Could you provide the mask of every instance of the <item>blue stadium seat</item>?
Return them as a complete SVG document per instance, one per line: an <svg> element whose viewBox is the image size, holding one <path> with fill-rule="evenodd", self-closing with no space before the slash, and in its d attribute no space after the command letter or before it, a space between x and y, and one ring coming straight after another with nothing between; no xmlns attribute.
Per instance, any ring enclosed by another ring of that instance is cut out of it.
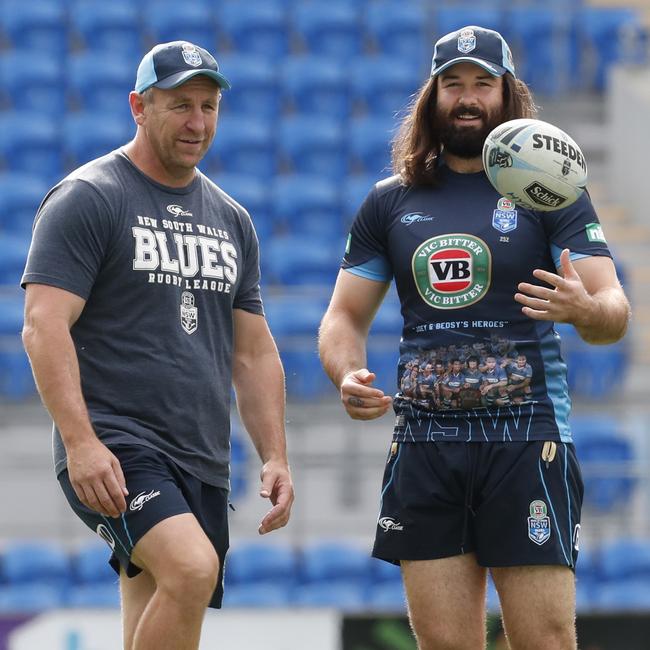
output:
<svg viewBox="0 0 650 650"><path fill-rule="evenodd" d="M75 113L69 113L65 118L63 125L63 145L68 169L72 169L93 159L106 154L123 145L133 136L135 128L132 119L127 119L111 113L99 113L95 111L80 111Z"/></svg>
<svg viewBox="0 0 650 650"><path fill-rule="evenodd" d="M19 335L13 336L0 336L0 396L15 402L32 398L37 393L30 365Z"/></svg>
<svg viewBox="0 0 650 650"><path fill-rule="evenodd" d="M275 222L284 226L288 233L296 235L311 235L319 237L318 245L334 244L342 239L344 234L340 214L340 197L336 183L327 179L309 174L294 174L277 177L273 183L271 199ZM315 248L313 240L309 248Z"/></svg>
<svg viewBox="0 0 650 650"><path fill-rule="evenodd" d="M321 242L312 234L307 233L302 235L281 235L275 236L268 241L262 253L262 277L266 283L288 285L331 285L335 281L342 253L343 241L339 247L321 238ZM310 311L306 311L296 322L297 325L303 322L303 317L310 317Z"/></svg>
<svg viewBox="0 0 650 650"><path fill-rule="evenodd" d="M345 611L358 611L367 607L366 591L364 585L352 580L335 581L300 585L294 590L292 605L300 607L325 607Z"/></svg>
<svg viewBox="0 0 650 650"><path fill-rule="evenodd" d="M78 0L72 4L70 14L71 29L81 47L87 49L95 49L101 52L110 52L115 56L132 58L136 65L142 55L145 48L143 43L139 12L137 4L126 0L112 0L108 3L101 0Z"/></svg>
<svg viewBox="0 0 650 650"><path fill-rule="evenodd" d="M565 9L552 6L512 6L507 15L507 28L502 31L513 51L517 76L525 81L535 94L556 95L567 91L571 81L571 56L570 49L572 22L572 15Z"/></svg>
<svg viewBox="0 0 650 650"><path fill-rule="evenodd" d="M253 584L231 585L227 586L224 593L223 608L260 608L289 607L292 603L292 590L289 585L266 582Z"/></svg>
<svg viewBox="0 0 650 650"><path fill-rule="evenodd" d="M402 581L400 566L386 561L371 557L370 561L369 576L370 584L373 588L377 586L388 584L393 584L397 583L401 585Z"/></svg>
<svg viewBox="0 0 650 650"><path fill-rule="evenodd" d="M354 544L341 541L319 541L304 544L301 550L301 560L300 564L301 574L303 584L329 582L339 580L353 580L361 584L367 584L371 569L369 551Z"/></svg>
<svg viewBox="0 0 650 650"><path fill-rule="evenodd" d="M0 250L2 253L0 256L0 285L17 286L22 275L30 243L30 239L29 235L20 233L4 233L0 232Z"/></svg>
<svg viewBox="0 0 650 650"><path fill-rule="evenodd" d="M324 57L305 55L288 57L281 68L281 82L282 92L286 103L296 112L312 115L318 114L341 119L347 118L351 111L351 102L349 72L335 60Z"/></svg>
<svg viewBox="0 0 650 650"><path fill-rule="evenodd" d="M270 0L248 0L244 3L237 0L225 0L216 4L217 18L217 29L224 39L229 39L234 50L243 53L254 54L274 60L284 56L289 52L290 44L286 7L281 2Z"/></svg>
<svg viewBox="0 0 650 650"><path fill-rule="evenodd" d="M248 485L248 461L247 448L242 437L242 433L233 427L230 440L231 453L230 466L230 493L229 497L231 501L235 501L241 498L245 495Z"/></svg>
<svg viewBox="0 0 650 650"><path fill-rule="evenodd" d="M406 596L401 581L394 581L372 586L368 591L366 602L367 607L374 611L405 613L406 607Z"/></svg>
<svg viewBox="0 0 650 650"><path fill-rule="evenodd" d="M590 505L599 511L610 512L628 504L636 486L636 478L633 474L632 467L635 458L633 446L616 428L611 428L607 437L597 432L577 434L575 438L576 452L581 463L585 489L585 505Z"/></svg>
<svg viewBox="0 0 650 650"><path fill-rule="evenodd" d="M303 336L314 339L327 306L325 301L285 292L281 294L271 294L264 300L266 317L273 335L278 338ZM293 250L301 244L291 237L291 246ZM286 238L277 238L281 243L286 244ZM289 249L283 247L286 253L290 253Z"/></svg>
<svg viewBox="0 0 650 650"><path fill-rule="evenodd" d="M592 585L577 580L576 585L576 610L579 615L591 612L596 607L596 588Z"/></svg>
<svg viewBox="0 0 650 650"><path fill-rule="evenodd" d="M400 0L379 0L367 3L364 26L369 36L375 51L391 56L394 61L400 61L409 62L415 69L430 53L430 45L428 41L429 32L427 28L428 20L427 14L424 4L419 2L404 2Z"/></svg>
<svg viewBox="0 0 650 650"><path fill-rule="evenodd" d="M620 426L619 420L613 416L601 413L596 415L588 414L579 414L575 413L571 417L570 423L575 444L579 447L583 440L589 441L595 439L607 439L621 434L618 433Z"/></svg>
<svg viewBox="0 0 650 650"><path fill-rule="evenodd" d="M374 174L378 180L391 174L391 142L397 129L397 123L389 117L365 116L350 121L349 128L349 145L354 167L357 171L369 174Z"/></svg>
<svg viewBox="0 0 650 650"><path fill-rule="evenodd" d="M352 65L352 89L353 97L361 102L367 112L384 118L393 117L398 111L403 113L420 86L424 83L426 77L411 60L394 58L387 56L371 56L357 59Z"/></svg>
<svg viewBox="0 0 650 650"><path fill-rule="evenodd" d="M607 74L611 66L622 61L637 63L642 60L642 50L644 46L644 31L638 14L634 9L625 7L591 7L587 5L579 10L576 17L576 25L578 40L583 51L581 77L589 80L589 89L600 91L604 90L607 82Z"/></svg>
<svg viewBox="0 0 650 650"><path fill-rule="evenodd" d="M6 169L11 172L21 172L27 174L38 174L50 183L60 179L63 175L64 169L59 123L45 114L35 113L28 113L21 111L7 111L0 114L0 157L3 161Z"/></svg>
<svg viewBox="0 0 650 650"><path fill-rule="evenodd" d="M31 583L0 586L0 614L33 614L62 607L65 603L65 590L59 586L46 582L35 582Z"/></svg>
<svg viewBox="0 0 650 650"><path fill-rule="evenodd" d="M213 7L206 2L188 1L180 3L173 0L147 0L142 16L143 28L151 42L157 43L181 40L186 40L202 47L215 54L215 47L216 27ZM217 44L217 51L221 44Z"/></svg>
<svg viewBox="0 0 650 650"><path fill-rule="evenodd" d="M610 612L621 612L619 611L646 613L650 608L650 583L647 576L644 578L631 578L614 582L607 584L599 585L593 603L598 610Z"/></svg>
<svg viewBox="0 0 650 650"><path fill-rule="evenodd" d="M372 385L379 388L387 395L394 395L397 391L397 381L398 347L399 339L398 337L391 341L384 341L374 338L370 339L367 350L367 365L369 370L375 373L376 378Z"/></svg>
<svg viewBox="0 0 650 650"><path fill-rule="evenodd" d="M390 289L376 314L371 326L370 332L371 336L381 335L392 336L397 344L401 335L403 326L403 320L400 303L393 285L392 284Z"/></svg>
<svg viewBox="0 0 650 650"><path fill-rule="evenodd" d="M127 58L123 58L109 51L89 50L72 54L68 60L68 82L71 93L72 101L76 109L111 113L121 116L124 120L131 119L131 114L128 97L130 92L133 88L135 77L135 70L132 62Z"/></svg>
<svg viewBox="0 0 650 650"><path fill-rule="evenodd" d="M348 170L348 158L343 129L338 119L309 114L286 117L280 124L279 135L279 151L287 167L294 172L314 174L337 181L341 180L347 176Z"/></svg>
<svg viewBox="0 0 650 650"><path fill-rule="evenodd" d="M106 543L93 539L92 541L85 543L75 550L71 555L72 575L75 582L79 585L93 585L97 583L116 583L118 579L117 575L108 562L112 552Z"/></svg>
<svg viewBox="0 0 650 650"><path fill-rule="evenodd" d="M644 579L650 585L650 546L645 538L619 538L602 545L600 552L600 574L602 582L614 582L624 580Z"/></svg>
<svg viewBox="0 0 650 650"><path fill-rule="evenodd" d="M0 337L16 337L20 335L23 323L24 297L23 293L17 286L0 290Z"/></svg>
<svg viewBox="0 0 650 650"><path fill-rule="evenodd" d="M260 583L265 584L272 583L278 585L292 586L297 580L297 557L294 548L287 544L273 544L254 542L249 542L235 545L229 552L226 569L225 578L228 585L241 585L248 586Z"/></svg>
<svg viewBox="0 0 650 650"><path fill-rule="evenodd" d="M50 0L31 0L27 3L23 0L5 0L0 6L1 25L11 47L40 51L43 57L62 57L68 49L68 35L66 9L65 2Z"/></svg>
<svg viewBox="0 0 650 650"><path fill-rule="evenodd" d="M99 608L103 609L120 607L120 591L117 582L113 584L72 585L68 590L65 599L65 606L73 608Z"/></svg>
<svg viewBox="0 0 650 650"><path fill-rule="evenodd" d="M50 185L41 176L17 172L2 172L0 176L0 233L13 233L25 237L30 234L36 212Z"/></svg>
<svg viewBox="0 0 650 650"><path fill-rule="evenodd" d="M474 6L470 4L462 4L458 5L441 5L435 8L434 13L434 22L435 28L434 32L438 38L462 27L475 25L495 30L500 32L504 27L504 17L500 8L496 6Z"/></svg>
<svg viewBox="0 0 650 650"><path fill-rule="evenodd" d="M255 116L274 119L280 114L282 103L282 97L279 85L278 65L266 57L231 53L226 55L218 55L218 61L220 69L231 83L232 87L223 98L220 105L220 115L230 114Z"/></svg>
<svg viewBox="0 0 650 650"><path fill-rule="evenodd" d="M0 54L0 93L5 96L1 99L8 107L17 110L37 113L60 118L67 108L66 97L66 85L64 79L64 72L61 58L47 55L37 50L29 50L19 47L14 49L5 51Z"/></svg>
<svg viewBox="0 0 650 650"><path fill-rule="evenodd" d="M363 202L372 189L374 185L380 178L370 172L363 174L355 174L348 177L345 181L343 188L343 210L348 229L361 206Z"/></svg>
<svg viewBox="0 0 650 650"><path fill-rule="evenodd" d="M277 168L276 147L273 127L269 122L260 118L241 115L226 115L219 120L216 137L205 159L209 169L233 173L246 174L262 179L270 179L275 173Z"/></svg>
<svg viewBox="0 0 650 650"><path fill-rule="evenodd" d="M494 584L492 577L490 573L488 573L487 588L486 602L486 606L487 612L492 614L499 615L501 611L501 608L498 593Z"/></svg>
<svg viewBox="0 0 650 650"><path fill-rule="evenodd" d="M330 389L335 396L335 389L324 372L318 356L315 334L311 339L306 338L297 340L283 339L277 341L286 377L287 396L291 400L312 402L322 398Z"/></svg>
<svg viewBox="0 0 650 650"><path fill-rule="evenodd" d="M291 26L296 37L302 41L304 49L315 54L338 60L347 60L360 54L364 49L359 8L354 3L338 0L331 0L327 2L311 1L306 0L295 5L291 17Z"/></svg>
<svg viewBox="0 0 650 650"><path fill-rule="evenodd" d="M58 543L54 542L29 540L31 541L12 541L5 546L0 557L0 567L2 577L6 583L15 584L37 583L47 581L54 585L67 585L70 578L70 567L69 558L63 547Z"/></svg>
<svg viewBox="0 0 650 650"><path fill-rule="evenodd" d="M269 239L273 233L273 223L271 217L271 210L268 200L268 185L261 179L249 174L225 173L219 173L212 177L216 184L247 210L251 217L259 240L263 242Z"/></svg>
<svg viewBox="0 0 650 650"><path fill-rule="evenodd" d="M562 342L562 354L567 364L568 369L567 376L569 387L573 395L594 399L600 399L606 397L613 397L623 389L629 355L627 341L623 340L611 345L601 346L593 346L582 341L572 326L564 324L555 324L555 330L560 334Z"/></svg>

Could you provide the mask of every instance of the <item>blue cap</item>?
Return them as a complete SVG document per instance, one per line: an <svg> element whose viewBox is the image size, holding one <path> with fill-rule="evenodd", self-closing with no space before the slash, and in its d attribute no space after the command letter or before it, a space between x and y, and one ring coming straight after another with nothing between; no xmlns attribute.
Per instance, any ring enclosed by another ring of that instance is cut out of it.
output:
<svg viewBox="0 0 650 650"><path fill-rule="evenodd" d="M186 41L175 41L156 45L144 56L138 67L135 86L135 91L139 93L153 86L163 89L169 89L177 87L196 75L205 75L213 79L221 88L230 89L230 83L219 71L217 61L207 50Z"/></svg>
<svg viewBox="0 0 650 650"><path fill-rule="evenodd" d="M444 70L459 62L469 62L480 66L494 76L501 76L509 71L515 77L515 70L510 49L503 37L496 31L476 26L467 26L441 37L435 44L431 70L431 77L436 76Z"/></svg>

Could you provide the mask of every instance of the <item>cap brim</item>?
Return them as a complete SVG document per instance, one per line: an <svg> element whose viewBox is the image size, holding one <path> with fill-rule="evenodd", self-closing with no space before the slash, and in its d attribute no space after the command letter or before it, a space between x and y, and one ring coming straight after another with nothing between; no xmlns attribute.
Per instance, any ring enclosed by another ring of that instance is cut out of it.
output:
<svg viewBox="0 0 650 650"><path fill-rule="evenodd" d="M210 77L222 88L227 90L231 88L230 82L220 73L212 70L200 69L179 72L159 81L153 85L158 88L163 89L169 89L174 88L184 83L194 76L203 75Z"/></svg>
<svg viewBox="0 0 650 650"><path fill-rule="evenodd" d="M453 59L436 68L431 73L431 77L436 76L445 70L454 65L461 62L469 62L477 65L484 69L492 75L498 77L503 76L507 71L507 69L503 67L476 57L462 56Z"/></svg>

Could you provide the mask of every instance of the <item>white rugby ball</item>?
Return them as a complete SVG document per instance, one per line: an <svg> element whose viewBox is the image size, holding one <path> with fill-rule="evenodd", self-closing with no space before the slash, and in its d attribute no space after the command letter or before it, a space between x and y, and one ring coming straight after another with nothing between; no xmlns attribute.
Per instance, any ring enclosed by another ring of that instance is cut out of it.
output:
<svg viewBox="0 0 650 650"><path fill-rule="evenodd" d="M483 148L483 165L490 182L498 192L520 206L539 211L551 211L568 207L583 194L587 180L587 165L581 149L569 135L552 124L537 119L516 119L504 123L493 129L486 139Z"/></svg>

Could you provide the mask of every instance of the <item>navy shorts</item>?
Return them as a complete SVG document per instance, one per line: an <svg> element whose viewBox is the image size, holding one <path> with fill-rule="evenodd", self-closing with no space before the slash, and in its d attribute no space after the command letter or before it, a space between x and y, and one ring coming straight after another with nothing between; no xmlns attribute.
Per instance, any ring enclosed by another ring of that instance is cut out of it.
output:
<svg viewBox="0 0 650 650"><path fill-rule="evenodd" d="M535 442L500 443L416 442L392 443L384 475L381 504L372 556L398 564L400 560L422 560L442 558L475 552L480 566L495 567L538 565L565 565L574 569L577 558L583 483L573 444Z"/></svg>
<svg viewBox="0 0 650 650"><path fill-rule="evenodd" d="M58 478L64 493L72 508L82 521L100 536L113 549L109 563L118 574L123 566L128 577L134 577L142 570L130 561L132 550L142 536L162 520L183 513L192 513L212 543L220 560L220 570L217 585L209 606L220 609L223 595L223 568L229 544L229 535L227 514L228 504L228 490L206 484L179 467L168 457L160 452L142 445L116 445L109 447L119 460L124 474L128 491L126 512L119 518L107 517L89 508L79 500L70 482L67 469L60 473ZM192 551L184 549L179 539L179 553Z"/></svg>

